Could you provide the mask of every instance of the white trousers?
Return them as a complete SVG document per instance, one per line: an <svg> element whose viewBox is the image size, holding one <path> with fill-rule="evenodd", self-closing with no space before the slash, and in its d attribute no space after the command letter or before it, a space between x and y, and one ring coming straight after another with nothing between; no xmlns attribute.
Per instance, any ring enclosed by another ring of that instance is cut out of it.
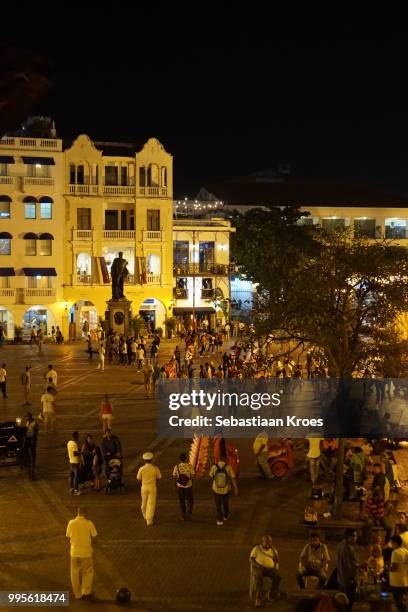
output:
<svg viewBox="0 0 408 612"><path fill-rule="evenodd" d="M142 485L141 490L141 509L143 517L146 521L147 525L151 525L153 522L156 507L157 493L157 489L156 485Z"/></svg>

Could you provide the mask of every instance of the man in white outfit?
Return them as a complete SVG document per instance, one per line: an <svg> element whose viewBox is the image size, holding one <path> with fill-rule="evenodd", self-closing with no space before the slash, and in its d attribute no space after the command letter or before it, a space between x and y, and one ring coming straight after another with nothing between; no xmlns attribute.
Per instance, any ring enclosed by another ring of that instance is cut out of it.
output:
<svg viewBox="0 0 408 612"><path fill-rule="evenodd" d="M141 508L143 517L146 521L147 526L153 525L156 506L157 494L157 480L162 478L161 473L157 466L153 466L152 462L154 455L150 452L145 452L142 457L146 464L140 468L137 474L137 478L141 483L141 500L142 498Z"/></svg>
<svg viewBox="0 0 408 612"><path fill-rule="evenodd" d="M97 369L101 369L101 371L104 371L105 357L105 349L103 343L101 343L98 350L99 361L98 364Z"/></svg>
<svg viewBox="0 0 408 612"><path fill-rule="evenodd" d="M91 595L94 576L94 571L92 541L97 536L97 532L93 522L87 519L85 515L85 508L79 507L77 511L77 517L69 521L67 526L66 535L70 540L71 546L71 582L75 598L90 599Z"/></svg>

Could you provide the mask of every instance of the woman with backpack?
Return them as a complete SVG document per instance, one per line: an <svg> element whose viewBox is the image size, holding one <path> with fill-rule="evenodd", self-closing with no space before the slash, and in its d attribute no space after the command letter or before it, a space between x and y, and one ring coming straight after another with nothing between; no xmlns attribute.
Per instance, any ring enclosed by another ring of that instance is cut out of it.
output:
<svg viewBox="0 0 408 612"><path fill-rule="evenodd" d="M212 486L216 508L217 520L217 525L223 525L225 521L229 519L229 494L230 496L231 486L235 495L238 495L238 489L235 474L230 465L227 464L225 455L221 455L219 461L211 467L210 474L209 474L213 481Z"/></svg>
<svg viewBox="0 0 408 612"><path fill-rule="evenodd" d="M175 481L176 490L179 500L181 516L182 520L191 520L193 505L193 484L192 480L195 474L194 470L191 464L187 462L187 454L183 452L179 457L180 462L173 468L173 476Z"/></svg>

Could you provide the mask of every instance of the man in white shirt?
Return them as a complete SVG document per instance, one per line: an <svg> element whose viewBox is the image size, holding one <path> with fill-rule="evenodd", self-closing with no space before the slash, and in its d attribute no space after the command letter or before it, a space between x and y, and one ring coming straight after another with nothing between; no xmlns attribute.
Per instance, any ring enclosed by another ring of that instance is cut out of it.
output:
<svg viewBox="0 0 408 612"><path fill-rule="evenodd" d="M3 363L0 369L0 388L2 392L3 398L7 398L6 388L7 376L6 365L7 364Z"/></svg>
<svg viewBox="0 0 408 612"><path fill-rule="evenodd" d="M254 441L253 446L253 451L257 459L258 467L262 476L268 479L272 479L273 477L268 460L268 437L265 431L257 435Z"/></svg>
<svg viewBox="0 0 408 612"><path fill-rule="evenodd" d="M101 343L98 350L98 356L99 360L98 364L97 369L101 369L99 370L104 371L105 357L105 349L103 343Z"/></svg>
<svg viewBox="0 0 408 612"><path fill-rule="evenodd" d="M70 465L70 492L76 495L80 495L79 484L79 479L80 453L78 445L79 441L79 432L74 430L71 440L68 441L67 445L67 449L68 457Z"/></svg>
<svg viewBox="0 0 408 612"><path fill-rule="evenodd" d="M404 600L404 596L408 590L408 551L402 547L402 540L399 535L395 535L390 539L392 550L390 571L389 574L389 581L393 594L394 599L398 612L407 612L408 608Z"/></svg>
<svg viewBox="0 0 408 612"><path fill-rule="evenodd" d="M272 587L268 594L268 599L272 601L279 598L279 586L281 579L279 572L279 558L278 553L272 542L272 538L269 534L262 537L261 544L253 548L250 554L251 569L255 582L255 606L258 607L263 603L261 599L263 587L263 580L266 576L272 580Z"/></svg>
<svg viewBox="0 0 408 612"><path fill-rule="evenodd" d="M55 431L55 422L56 418L55 413L55 395L53 395L53 388L48 385L46 393L42 395L40 400L42 405L42 411L44 420L45 432L46 433Z"/></svg>
<svg viewBox="0 0 408 612"><path fill-rule="evenodd" d="M70 538L71 574L71 582L74 595L76 599L90 599L91 596L94 574L92 540L97 536L97 532L94 523L86 518L84 508L79 507L77 511L77 517L68 522L66 533L66 537Z"/></svg>
<svg viewBox="0 0 408 612"><path fill-rule="evenodd" d="M322 438L309 437L307 438L309 447L306 457L309 464L310 476L313 487L318 480L321 452L321 444Z"/></svg>
<svg viewBox="0 0 408 612"><path fill-rule="evenodd" d="M48 384L50 378L51 378L53 383L57 388L58 377L57 373L53 367L53 365L49 364L51 365L48 365L47 371L45 375L46 384Z"/></svg>
<svg viewBox="0 0 408 612"><path fill-rule="evenodd" d="M159 469L151 463L154 457L152 452L145 452L142 457L146 464L140 468L137 474L137 478L141 483L141 509L143 517L146 521L147 526L153 525L157 498L157 480L162 477Z"/></svg>

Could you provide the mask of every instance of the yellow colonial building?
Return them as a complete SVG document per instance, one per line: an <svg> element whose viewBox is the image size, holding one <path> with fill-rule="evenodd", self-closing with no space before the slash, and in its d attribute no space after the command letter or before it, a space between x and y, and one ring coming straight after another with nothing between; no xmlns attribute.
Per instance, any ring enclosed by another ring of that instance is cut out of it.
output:
<svg viewBox="0 0 408 612"><path fill-rule="evenodd" d="M164 326L166 318L175 315L186 325L205 316L212 325L224 322L229 298L229 239L232 229L229 222L222 219L186 219L173 221L173 176L172 157L157 139L151 138L140 148L127 143L93 142L87 135L79 135L74 142L65 145L58 139L5 137L0 140L0 322L7 337L14 338L15 326L23 328L23 336L27 337L32 326L41 326L48 335L53 327L60 327L65 338L78 338L98 325L99 317L105 318L106 303L111 297L110 266L121 251L130 272L124 292L130 301L133 316L139 314L155 328Z"/></svg>

